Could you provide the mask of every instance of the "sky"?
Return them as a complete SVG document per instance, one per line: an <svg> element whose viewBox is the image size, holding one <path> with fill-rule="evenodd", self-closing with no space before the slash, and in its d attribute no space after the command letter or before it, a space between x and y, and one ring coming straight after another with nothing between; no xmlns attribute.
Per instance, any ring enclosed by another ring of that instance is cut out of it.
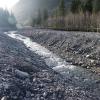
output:
<svg viewBox="0 0 100 100"><path fill-rule="evenodd" d="M19 0L0 0L0 7L3 8L11 9Z"/></svg>

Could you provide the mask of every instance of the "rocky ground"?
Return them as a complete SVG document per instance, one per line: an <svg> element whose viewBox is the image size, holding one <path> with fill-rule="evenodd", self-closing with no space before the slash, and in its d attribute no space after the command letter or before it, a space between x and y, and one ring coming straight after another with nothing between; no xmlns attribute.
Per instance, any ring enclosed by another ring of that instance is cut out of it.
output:
<svg viewBox="0 0 100 100"><path fill-rule="evenodd" d="M61 75L58 73L54 71L46 65L43 59L39 56L35 54L28 49L27 49L23 43L18 40L13 39L4 34L2 33L4 32L0 32L0 99L3 100L100 100L100 81L96 81L95 83L96 87L94 87L94 85L89 86L85 86L83 83L84 88L81 87L76 85L77 83L78 82L74 83L72 78L65 78ZM47 44L47 38L49 41L49 38L56 32L50 34L50 32L44 31L38 31L34 36L34 41L38 41L40 43L45 45L48 44L50 44L48 40ZM31 32L29 31L20 31L17 33L23 33L27 32L31 34ZM51 49L54 50L53 47L54 44L58 44L54 42L55 43L51 44ZM60 47L62 45L58 41ZM50 45L46 46L50 49ZM59 48L55 50L55 53L58 49L59 52ZM45 36L45 35L49 37L48 38L46 37ZM54 39L54 35L52 38ZM60 32L59 35L60 37ZM43 38L44 40L41 39Z"/></svg>
<svg viewBox="0 0 100 100"><path fill-rule="evenodd" d="M61 57L61 58L66 59L66 61L73 64L74 65L80 66L88 69L92 70L92 71L97 73L100 74L100 33L86 32L71 32L61 31L47 30L41 29L43 30L36 29L32 29L34 30L24 30L26 31L22 30L18 32L20 33L27 36L31 37L33 41L37 42L42 45L44 46Z"/></svg>
<svg viewBox="0 0 100 100"><path fill-rule="evenodd" d="M30 51L19 41L14 40L3 34L3 32L0 32L0 96L1 100L44 100L44 98L47 98L47 100L50 98L48 95L48 94L51 90L51 96L54 96L52 94L55 89L56 92L56 88L58 88L58 93L61 89L61 92L64 92L60 86L58 85L65 86L61 83L64 83L64 81L60 82L60 75L58 74L48 67L47 66L41 58L37 55ZM58 87L56 87L57 85ZM52 98L54 97L51 97ZM8 99L5 99L6 98Z"/></svg>

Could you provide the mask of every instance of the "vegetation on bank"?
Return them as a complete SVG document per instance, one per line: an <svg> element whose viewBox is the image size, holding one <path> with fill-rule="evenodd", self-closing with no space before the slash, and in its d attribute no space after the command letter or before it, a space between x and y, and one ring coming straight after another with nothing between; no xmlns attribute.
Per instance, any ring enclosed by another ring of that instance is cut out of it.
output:
<svg viewBox="0 0 100 100"><path fill-rule="evenodd" d="M37 16L37 18L33 19L32 25L34 26L38 26L50 28L59 29L68 30L72 30L89 31L100 31L100 17L99 19L100 15L100 0L72 0L71 5L70 3L70 8L67 8L66 4L64 0L60 0L60 2L57 8L55 8L52 12L52 13L47 10L49 9L44 9L44 11L39 9Z"/></svg>
<svg viewBox="0 0 100 100"><path fill-rule="evenodd" d="M12 14L14 13L10 13L7 9L0 8L0 28L6 28L4 27L9 28L15 28L16 27L16 23L17 23L14 15Z"/></svg>

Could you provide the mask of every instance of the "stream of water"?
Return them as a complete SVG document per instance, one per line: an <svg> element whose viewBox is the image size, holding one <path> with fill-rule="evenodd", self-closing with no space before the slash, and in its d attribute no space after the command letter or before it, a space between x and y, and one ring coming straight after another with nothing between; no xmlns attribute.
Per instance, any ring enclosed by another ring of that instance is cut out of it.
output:
<svg viewBox="0 0 100 100"><path fill-rule="evenodd" d="M50 51L44 47L37 43L32 41L31 39L25 36L19 35L21 34L15 34L18 32L6 32L5 34L12 38L22 41L27 48L37 54L42 58L44 59L46 64L50 67L54 69L56 71L62 74L68 78L73 80L73 82L75 82L81 85L81 83L87 84L91 84L94 83L95 77L95 75L94 75L85 69L83 68L72 65L69 64L58 56L54 54Z"/></svg>

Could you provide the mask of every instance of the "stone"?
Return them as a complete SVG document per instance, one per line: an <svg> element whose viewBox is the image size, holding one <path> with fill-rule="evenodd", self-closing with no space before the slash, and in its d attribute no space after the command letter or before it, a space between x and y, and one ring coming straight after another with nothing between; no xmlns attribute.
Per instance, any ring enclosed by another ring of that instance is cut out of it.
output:
<svg viewBox="0 0 100 100"><path fill-rule="evenodd" d="M20 78L29 78L29 74L25 72L19 70L15 70L15 75L19 77Z"/></svg>
<svg viewBox="0 0 100 100"><path fill-rule="evenodd" d="M2 100L7 100L7 97L5 96L0 99Z"/></svg>

